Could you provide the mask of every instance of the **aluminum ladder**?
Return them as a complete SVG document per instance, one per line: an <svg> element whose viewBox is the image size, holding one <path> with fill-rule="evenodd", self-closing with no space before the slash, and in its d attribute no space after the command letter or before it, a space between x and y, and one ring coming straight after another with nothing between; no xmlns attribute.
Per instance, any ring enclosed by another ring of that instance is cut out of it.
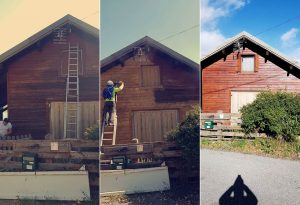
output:
<svg viewBox="0 0 300 205"><path fill-rule="evenodd" d="M79 100L79 45L73 46L72 47L69 43L68 58L68 66L67 75L66 90L66 94L64 110L64 138L79 138L80 107Z"/></svg>
<svg viewBox="0 0 300 205"><path fill-rule="evenodd" d="M111 142L109 143L105 143L105 145L115 145L116 141L117 122L117 114L115 113L113 113L113 125L111 126L105 125L105 122L106 116L104 116L104 112L103 111L102 120L101 133L100 142L100 146L103 146L104 142Z"/></svg>

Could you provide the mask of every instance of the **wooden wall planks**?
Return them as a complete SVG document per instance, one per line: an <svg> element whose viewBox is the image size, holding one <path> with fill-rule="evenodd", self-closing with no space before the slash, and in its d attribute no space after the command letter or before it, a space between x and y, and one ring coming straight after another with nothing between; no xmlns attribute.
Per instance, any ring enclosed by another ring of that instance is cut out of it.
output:
<svg viewBox="0 0 300 205"><path fill-rule="evenodd" d="M225 113L231 113L231 91L255 91L278 90L287 90L285 91L300 93L300 83L299 79L291 75L287 77L287 73L282 69L270 62L265 63L264 58L256 54L258 67L257 72L247 73L238 72L239 60L236 59L236 54L230 54L224 63L223 59L209 66L202 71L202 112L216 112L221 109ZM254 54L251 50L247 49L242 53L247 54Z"/></svg>
<svg viewBox="0 0 300 205"><path fill-rule="evenodd" d="M7 65L8 71L7 75L8 83L8 92L7 96L9 117L12 121L14 134L31 133L34 139L43 139L46 134L50 132L50 116L49 103L56 101L65 101L65 89L66 78L61 75L61 52L68 50L68 45L58 45L52 43L52 39L47 38L43 40L41 51L34 47L26 49L26 52L22 52L12 59ZM83 74L80 78L80 101L97 101L99 98L98 88L99 82L99 44L98 39L93 38L80 31L73 29L73 31L68 37L68 41L74 44L78 43L83 52Z"/></svg>
<svg viewBox="0 0 300 205"><path fill-rule="evenodd" d="M110 80L116 81L121 79L125 84L124 90L118 94L117 111L118 117L117 144L123 144L130 143L133 136L133 130L132 126L133 120L133 111L158 110L178 110L178 119L179 121L183 120L187 111L192 109L192 106L199 105L199 72L185 65L180 64L175 60L165 55L162 55L158 52L148 54L147 62L141 62L133 57L129 58L124 62L124 66L118 65L111 68L106 71L101 73L101 91L105 86L107 81ZM142 87L141 76L141 69L142 65L159 66L160 70L160 74L161 88L146 88ZM103 106L103 100L101 96L101 113Z"/></svg>

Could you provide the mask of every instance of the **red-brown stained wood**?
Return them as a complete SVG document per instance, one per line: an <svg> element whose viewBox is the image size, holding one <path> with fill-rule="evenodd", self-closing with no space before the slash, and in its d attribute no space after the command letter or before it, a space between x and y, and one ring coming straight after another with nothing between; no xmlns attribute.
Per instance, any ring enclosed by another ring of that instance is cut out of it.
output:
<svg viewBox="0 0 300 205"><path fill-rule="evenodd" d="M66 77L61 75L61 65L63 61L68 59L62 59L62 55L68 48L68 44L64 45L54 44L51 38L42 39L42 46L40 50L34 46L12 58L6 66L8 71L7 76L7 91L8 109L9 117L13 125L14 134L20 133L25 134L31 133L34 139L43 139L46 134L49 133L49 103L55 101L65 101L66 83ZM99 60L99 45L98 40L74 28L68 37L68 41L72 44L78 44L83 54L83 73L80 77L79 81L80 89L80 101L97 101L99 97L98 89L99 85Z"/></svg>
<svg viewBox="0 0 300 205"><path fill-rule="evenodd" d="M209 66L202 71L202 112L216 112L221 109L225 113L231 113L231 91L251 91L282 90L292 92L300 93L300 80L294 76L290 75L288 77L286 71L275 65L268 60L266 64L264 58L256 54L256 59L255 63L257 66L256 72L250 73L237 72L239 70L241 54L237 60L236 53L227 56L226 61L220 60ZM251 50L247 49L242 54L254 54Z"/></svg>
<svg viewBox="0 0 300 205"><path fill-rule="evenodd" d="M148 58L147 62L140 62L137 58L131 57L124 62L124 66L118 65L111 68L106 71L101 73L101 91L105 86L107 81L110 80L116 81L121 79L125 84L124 90L118 94L117 109L118 120L117 131L117 144L125 144L130 143L133 136L133 111L156 110L178 110L179 114L179 121L183 120L187 111L191 110L193 105L199 105L199 72L187 66L182 64L171 58L161 54L158 52L153 53L148 53ZM151 88L142 87L141 76L141 65L146 65L159 66L160 70L160 75L161 87L149 87ZM103 100L101 96L101 112L103 108Z"/></svg>

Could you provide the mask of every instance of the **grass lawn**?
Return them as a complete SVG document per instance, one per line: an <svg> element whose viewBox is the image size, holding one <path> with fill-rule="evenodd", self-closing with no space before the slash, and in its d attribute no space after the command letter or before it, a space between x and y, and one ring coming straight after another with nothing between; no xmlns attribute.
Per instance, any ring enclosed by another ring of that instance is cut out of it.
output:
<svg viewBox="0 0 300 205"><path fill-rule="evenodd" d="M299 159L300 155L300 140L293 142L286 142L282 140L269 138L257 138L259 139L252 140L234 139L227 141L214 141L205 139L201 139L201 148L215 149L218 150L233 151L245 153L249 153L254 154L266 156L278 158L291 159Z"/></svg>

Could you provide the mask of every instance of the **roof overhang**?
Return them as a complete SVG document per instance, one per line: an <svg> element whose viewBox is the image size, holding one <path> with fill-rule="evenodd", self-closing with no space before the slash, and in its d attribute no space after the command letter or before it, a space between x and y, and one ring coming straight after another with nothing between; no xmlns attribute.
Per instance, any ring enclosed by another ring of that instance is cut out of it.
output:
<svg viewBox="0 0 300 205"><path fill-rule="evenodd" d="M147 36L146 36L141 39L133 43L118 51L102 60L101 61L101 72L103 72L112 67L120 63L126 59L132 56L133 56L134 52L135 52L135 48L143 46L148 46L158 50L165 54L194 69L198 71L199 71L199 64L198 64L186 57L178 53L162 44Z"/></svg>
<svg viewBox="0 0 300 205"><path fill-rule="evenodd" d="M273 63L283 69L288 73L300 78L300 64L297 62L292 60L286 56L262 41L246 32L241 32L241 33L225 42L225 43L212 52L207 55L201 59L201 69L205 69L207 67L223 58L226 61L226 56L232 53L237 42L241 42L244 46L263 57L267 60Z"/></svg>
<svg viewBox="0 0 300 205"><path fill-rule="evenodd" d="M96 38L99 38L99 30L96 28L72 16L68 14L62 18L50 25L35 34L22 42L18 44L14 47L5 52L1 55L0 56L0 64L12 57L18 53L34 44L51 34L54 30L55 29L63 26L67 24L73 25L75 27L87 33Z"/></svg>

